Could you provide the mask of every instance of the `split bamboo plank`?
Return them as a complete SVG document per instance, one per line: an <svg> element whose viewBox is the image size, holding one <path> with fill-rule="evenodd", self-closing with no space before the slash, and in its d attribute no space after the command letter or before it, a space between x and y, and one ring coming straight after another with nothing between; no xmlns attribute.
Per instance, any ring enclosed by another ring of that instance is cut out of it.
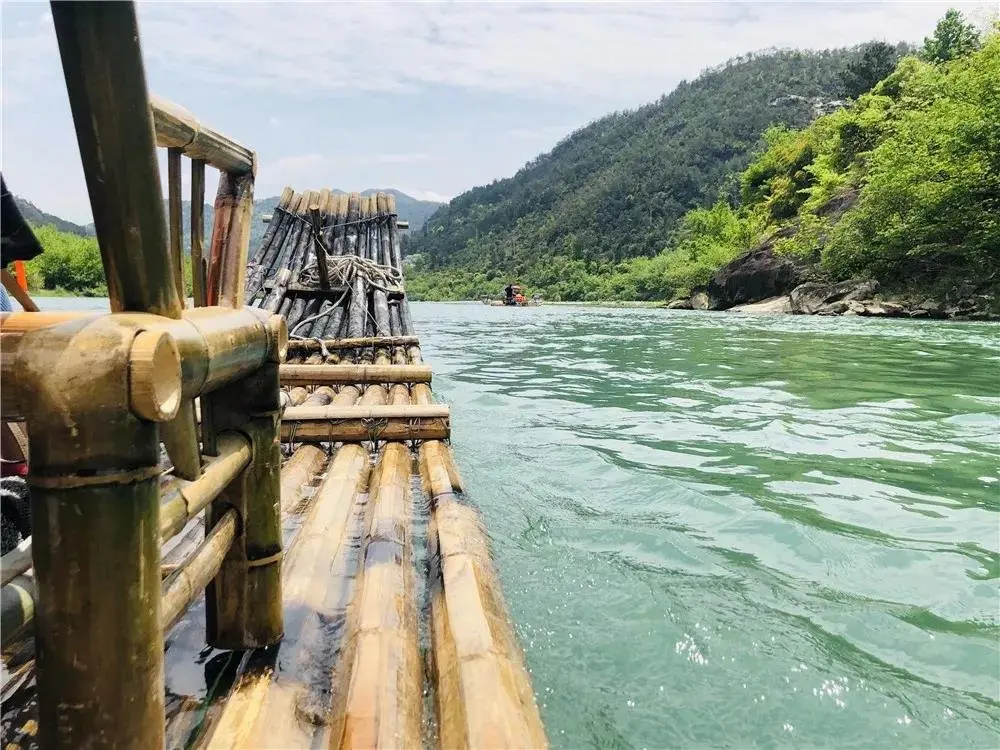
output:
<svg viewBox="0 0 1000 750"><path fill-rule="evenodd" d="M307 384L336 383L425 383L431 382L432 372L431 367L420 365L342 365L336 367L301 365L282 365L279 372L282 384L288 385Z"/></svg>

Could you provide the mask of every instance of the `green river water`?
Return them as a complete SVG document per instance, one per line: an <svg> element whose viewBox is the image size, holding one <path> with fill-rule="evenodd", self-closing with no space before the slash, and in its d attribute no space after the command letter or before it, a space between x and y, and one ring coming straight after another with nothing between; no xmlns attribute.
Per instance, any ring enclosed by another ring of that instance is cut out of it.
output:
<svg viewBox="0 0 1000 750"><path fill-rule="evenodd" d="M470 497L484 512L509 607L517 624L551 743L562 748L827 747L831 748L996 747L1000 744L1000 474L1000 328L986 324L559 307L508 309L480 305L414 304L425 359L435 367L435 394L452 405L454 446ZM46 300L46 307L74 307L63 300Z"/></svg>

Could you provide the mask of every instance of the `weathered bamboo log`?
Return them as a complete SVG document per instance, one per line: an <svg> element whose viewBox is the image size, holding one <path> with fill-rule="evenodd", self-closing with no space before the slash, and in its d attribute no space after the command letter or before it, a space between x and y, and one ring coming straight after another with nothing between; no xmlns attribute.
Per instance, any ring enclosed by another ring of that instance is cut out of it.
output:
<svg viewBox="0 0 1000 750"><path fill-rule="evenodd" d="M14 577L0 588L0 645L5 647L20 637L27 627L33 623L35 612L34 579L26 575L19 575Z"/></svg>
<svg viewBox="0 0 1000 750"><path fill-rule="evenodd" d="M267 277L272 274L272 269L284 248L285 240L292 228L294 221L293 217L301 204L302 196L293 192L289 202L279 214L279 219L276 225L272 224L275 229L274 233L262 255L261 259L248 280L247 297L252 300L263 288Z"/></svg>
<svg viewBox="0 0 1000 750"><path fill-rule="evenodd" d="M318 406L300 406L287 408L282 416L283 421L328 421L360 419L409 419L450 418L450 408L443 404L434 404L430 405L363 405L344 407ZM366 393L376 389L370 388Z"/></svg>
<svg viewBox="0 0 1000 750"><path fill-rule="evenodd" d="M330 442L403 441L446 440L451 436L450 425L446 419L428 419L419 421L407 420L347 420L335 422L306 421L302 422L283 420L281 427L281 439L285 442L319 442L323 443Z"/></svg>
<svg viewBox="0 0 1000 750"><path fill-rule="evenodd" d="M349 195L345 194L341 194L336 196L335 208L333 213L334 227L332 242L332 254L336 256L340 256L344 254L345 248L346 227L344 226L347 221L348 211Z"/></svg>
<svg viewBox="0 0 1000 750"><path fill-rule="evenodd" d="M164 631L169 629L216 576L229 549L232 545L236 535L239 518L237 511L231 507L214 525L198 549L188 558L163 583L163 595L161 619Z"/></svg>
<svg viewBox="0 0 1000 750"><path fill-rule="evenodd" d="M390 265L402 274L402 259L400 239L397 222L395 221L397 212L396 205L395 196L391 194L387 194L385 203L389 216L388 228L389 232Z"/></svg>
<svg viewBox="0 0 1000 750"><path fill-rule="evenodd" d="M222 565L206 592L207 635L209 644L217 648L234 649L256 648L273 644L281 639L283 624L281 597L281 568L282 546L280 512L280 476L281 458L278 431L280 409L277 361L265 364L248 377L223 387L209 396L217 430L238 429L250 438L253 460L208 508L207 528L211 529L231 507L239 512L242 523L241 534L230 548ZM246 422L246 414L255 416Z"/></svg>
<svg viewBox="0 0 1000 750"><path fill-rule="evenodd" d="M286 186L280 195L277 205L277 219L266 220L268 227L263 236L260 243L250 258L250 265L259 265L264 259L274 239L282 220L294 194L293 188Z"/></svg>
<svg viewBox="0 0 1000 750"><path fill-rule="evenodd" d="M162 490L165 499L160 508L160 524L161 538L165 540L180 532L188 522L210 504L237 475L248 465L251 459L251 446L245 435L229 431L217 437L218 456L207 457L200 477L194 481L175 480Z"/></svg>
<svg viewBox="0 0 1000 750"><path fill-rule="evenodd" d="M182 308L186 299L183 268L182 190L181 165L182 150L178 148L170 147L167 154L168 178L168 236L174 281Z"/></svg>
<svg viewBox="0 0 1000 750"><path fill-rule="evenodd" d="M24 289L23 290L15 278L5 267L0 270L0 281L6 290L22 307L25 312L38 312L39 309L36 304Z"/></svg>
<svg viewBox="0 0 1000 750"><path fill-rule="evenodd" d="M0 585L5 585L32 567L32 541L30 537L21 541L14 549L3 555L0 559Z"/></svg>
<svg viewBox="0 0 1000 750"><path fill-rule="evenodd" d="M191 161L191 186L190 237L192 268L193 300L196 307L202 307L207 305L206 289L207 277L207 271L204 261L204 228L205 160L195 159Z"/></svg>
<svg viewBox="0 0 1000 750"><path fill-rule="evenodd" d="M199 123L192 114L182 107L155 95L150 95L150 104L157 143L161 147L178 148L191 159L203 160L221 171L235 174L256 173L256 156L253 151Z"/></svg>
<svg viewBox="0 0 1000 750"><path fill-rule="evenodd" d="M329 350L339 350L372 347L389 347L415 345L419 345L419 338L415 336L378 336L380 337L349 339L330 339L322 341L322 346L320 341L313 339L291 340L288 346L289 352L299 352L303 351L310 352L319 350L324 347Z"/></svg>
<svg viewBox="0 0 1000 750"><path fill-rule="evenodd" d="M220 176L217 201L224 200L231 202L230 225L225 235L225 243L219 256L216 252L215 243L216 235L213 230L212 264L209 269L210 292L217 290L217 304L228 307L240 308L244 305L246 290L246 276L253 205L254 176L250 172L236 177L223 172ZM218 256L218 266L213 265Z"/></svg>
<svg viewBox="0 0 1000 750"><path fill-rule="evenodd" d="M329 748L388 748L421 746L422 673L418 640L417 613L413 588L411 539L412 511L410 492L410 454L406 445L391 442L385 446L373 477L370 517L365 535L362 568L348 620L341 673L331 725Z"/></svg>
<svg viewBox="0 0 1000 750"><path fill-rule="evenodd" d="M154 132L134 6L130 3L66 3L53 5L52 14L92 208L112 310L150 312L172 318L180 317L182 305L173 281L154 138Z"/></svg>
<svg viewBox="0 0 1000 750"><path fill-rule="evenodd" d="M301 365L281 365L280 370L281 383L285 385L331 383L426 383L431 382L432 372L430 366L418 365L341 365L336 367Z"/></svg>

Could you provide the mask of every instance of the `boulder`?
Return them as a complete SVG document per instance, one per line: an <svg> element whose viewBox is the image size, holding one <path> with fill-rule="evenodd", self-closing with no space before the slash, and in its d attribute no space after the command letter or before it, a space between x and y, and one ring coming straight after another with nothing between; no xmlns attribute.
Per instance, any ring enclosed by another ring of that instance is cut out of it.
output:
<svg viewBox="0 0 1000 750"><path fill-rule="evenodd" d="M802 279L802 266L792 258L774 253L773 240L768 240L759 247L744 254L717 271L709 283L707 290L711 309L722 310L738 305L756 302L784 295L799 284Z"/></svg>
<svg viewBox="0 0 1000 750"><path fill-rule="evenodd" d="M666 309L679 310L677 309L688 310L692 309L692 304L690 298L684 298L680 299L677 299L670 302L666 305Z"/></svg>
<svg viewBox="0 0 1000 750"><path fill-rule="evenodd" d="M729 312L737 312L755 314L782 314L791 312L789 300L787 296L781 296L759 302L744 305L740 305L730 308Z"/></svg>
<svg viewBox="0 0 1000 750"><path fill-rule="evenodd" d="M846 303L855 300L870 299L877 287L877 282L870 280L850 280L832 284L813 282L801 284L792 289L789 295L791 311L797 314L840 314L847 311L848 307Z"/></svg>
<svg viewBox="0 0 1000 750"><path fill-rule="evenodd" d="M704 310L711 309L709 296L704 291L696 291L691 295L690 302L691 309L700 310Z"/></svg>

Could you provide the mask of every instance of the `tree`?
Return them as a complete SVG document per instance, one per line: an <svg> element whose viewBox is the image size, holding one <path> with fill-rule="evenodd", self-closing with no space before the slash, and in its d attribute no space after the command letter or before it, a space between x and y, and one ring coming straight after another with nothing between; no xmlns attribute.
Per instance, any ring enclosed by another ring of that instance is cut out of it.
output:
<svg viewBox="0 0 1000 750"><path fill-rule="evenodd" d="M923 59L933 63L945 62L969 55L979 49L981 45L980 34L972 24L966 22L964 16L957 10L953 8L948 10L943 18L938 22L933 36L925 38L923 47L920 54Z"/></svg>
<svg viewBox="0 0 1000 750"><path fill-rule="evenodd" d="M841 80L847 97L854 99L871 90L876 84L890 74L894 70L899 58L899 54L895 46L882 42L872 42L862 46L854 57L850 59L841 74Z"/></svg>

